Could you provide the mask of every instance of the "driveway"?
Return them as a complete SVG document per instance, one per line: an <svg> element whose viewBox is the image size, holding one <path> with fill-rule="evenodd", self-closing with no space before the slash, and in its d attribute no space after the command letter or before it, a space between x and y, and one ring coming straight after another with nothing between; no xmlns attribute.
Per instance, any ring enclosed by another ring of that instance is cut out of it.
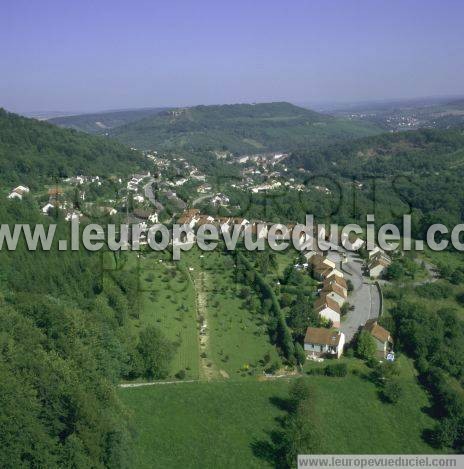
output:
<svg viewBox="0 0 464 469"><path fill-rule="evenodd" d="M346 316L342 319L341 328L345 335L347 342L351 341L360 326L364 325L367 320L378 318L380 313L380 297L379 292L375 284L372 284L369 278L363 275L362 270L363 262L355 253L347 252L347 257L348 261L343 265L343 270L346 280L350 279L353 283L354 289L349 295L348 301L350 305L354 306L354 310L348 312Z"/></svg>
<svg viewBox="0 0 464 469"><path fill-rule="evenodd" d="M375 284L372 284L369 278L363 275L362 269L363 265L363 261L355 252L347 251L339 246L338 251L329 251L328 257L337 264L337 268L343 272L346 280L351 280L354 288L349 294L348 301L350 306L354 306L354 310L350 311L342 318L341 325L341 330L345 334L347 342L350 342L357 331L367 320L378 318L380 313L380 297L379 292ZM347 262L341 264L342 254L346 254L347 258Z"/></svg>

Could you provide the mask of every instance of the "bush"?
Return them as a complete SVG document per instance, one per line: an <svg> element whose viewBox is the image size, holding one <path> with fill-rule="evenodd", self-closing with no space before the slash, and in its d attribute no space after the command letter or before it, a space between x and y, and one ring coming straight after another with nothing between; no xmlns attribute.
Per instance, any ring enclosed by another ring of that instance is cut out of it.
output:
<svg viewBox="0 0 464 469"><path fill-rule="evenodd" d="M184 370L180 370L175 376L176 378L181 380L185 379L186 375L186 371Z"/></svg>
<svg viewBox="0 0 464 469"><path fill-rule="evenodd" d="M347 375L348 371L348 369L347 364L343 363L334 363L332 364L328 364L325 368L325 375L335 377L343 377Z"/></svg>
<svg viewBox="0 0 464 469"><path fill-rule="evenodd" d="M444 283L430 283L422 285L416 287L416 291L420 296L431 299L437 299L446 298L450 296L452 292L451 288L448 284Z"/></svg>
<svg viewBox="0 0 464 469"><path fill-rule="evenodd" d="M348 348L345 352L345 356L348 358L353 358L354 356L354 349L350 347L351 348Z"/></svg>
<svg viewBox="0 0 464 469"><path fill-rule="evenodd" d="M381 393L384 400L393 404L397 403L403 395L403 389L400 382L397 380L389 380L385 385Z"/></svg>
<svg viewBox="0 0 464 469"><path fill-rule="evenodd" d="M373 337L366 331L361 331L357 339L356 346L356 353L358 357L367 360L374 358L376 351L376 346Z"/></svg>
<svg viewBox="0 0 464 469"><path fill-rule="evenodd" d="M377 367L378 363L379 363L377 359L373 357L370 357L366 362L366 364L369 368L374 369Z"/></svg>
<svg viewBox="0 0 464 469"><path fill-rule="evenodd" d="M280 361L276 360L270 365L270 366L265 369L265 372L269 374L273 374L278 370L280 369L281 365Z"/></svg>

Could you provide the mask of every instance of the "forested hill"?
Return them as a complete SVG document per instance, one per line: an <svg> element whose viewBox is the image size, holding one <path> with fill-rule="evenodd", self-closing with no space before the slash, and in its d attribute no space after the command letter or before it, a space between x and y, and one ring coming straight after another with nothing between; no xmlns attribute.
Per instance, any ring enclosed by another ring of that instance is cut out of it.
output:
<svg viewBox="0 0 464 469"><path fill-rule="evenodd" d="M109 135L126 144L145 149L200 149L227 150L237 153L257 152L269 150L286 151L301 145L315 145L376 134L381 130L371 124L353 122L324 115L284 102L273 103L202 106L165 111L156 116L147 118L110 130Z"/></svg>
<svg viewBox="0 0 464 469"><path fill-rule="evenodd" d="M360 178L371 176L379 177L400 174L411 174L415 172L428 173L434 173L446 170L456 171L464 168L464 131L460 130L421 129L416 131L389 133L337 144L315 151L311 149L297 151L293 153L290 161L294 166L302 167L320 174L326 172L336 173L343 176Z"/></svg>
<svg viewBox="0 0 464 469"><path fill-rule="evenodd" d="M80 174L93 175L128 174L144 164L141 154L107 138L93 136L72 130L59 128L48 123L22 117L0 109L0 184L26 184L32 187L52 178L57 178Z"/></svg>
<svg viewBox="0 0 464 469"><path fill-rule="evenodd" d="M157 115L166 108L146 108L148 109L124 110L67 116L63 116L49 119L48 122L61 127L71 128L89 133L106 133L109 129L127 124L147 117Z"/></svg>

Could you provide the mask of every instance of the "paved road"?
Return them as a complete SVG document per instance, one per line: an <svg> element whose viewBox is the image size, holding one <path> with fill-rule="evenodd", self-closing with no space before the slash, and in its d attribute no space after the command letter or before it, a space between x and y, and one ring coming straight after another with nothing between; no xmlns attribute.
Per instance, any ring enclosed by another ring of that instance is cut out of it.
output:
<svg viewBox="0 0 464 469"><path fill-rule="evenodd" d="M153 178L151 178L148 183L144 186L144 192L145 196L155 207L158 211L162 211L165 207L157 200L153 191L153 189L157 180Z"/></svg>
<svg viewBox="0 0 464 469"><path fill-rule="evenodd" d="M192 205L192 207L204 200L211 198L215 195L213 194L208 194L197 198L194 200L193 201L191 205Z"/></svg>
<svg viewBox="0 0 464 469"><path fill-rule="evenodd" d="M348 312L346 316L342 319L341 328L345 335L347 342L351 341L353 337L360 327L369 319L374 319L378 317L380 313L380 296L377 287L371 283L368 277L363 276L362 269L363 264L361 259L356 253L345 251L348 261L343 264L343 268L340 268L341 254L332 252L328 255L339 267L343 272L346 280L351 279L354 289L349 295L348 301L350 305L354 305L354 310Z"/></svg>

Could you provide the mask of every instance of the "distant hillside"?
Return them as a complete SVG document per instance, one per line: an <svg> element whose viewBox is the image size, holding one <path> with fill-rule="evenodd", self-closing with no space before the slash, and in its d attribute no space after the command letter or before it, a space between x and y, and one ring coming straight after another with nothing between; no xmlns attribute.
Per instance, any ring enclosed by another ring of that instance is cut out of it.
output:
<svg viewBox="0 0 464 469"><path fill-rule="evenodd" d="M297 151L291 155L290 162L295 166L302 167L318 173L328 172L340 174L347 177L388 176L399 174L412 174L416 171L433 173L449 169L454 170L464 168L464 132L460 130L423 129L407 132L387 133L357 140L338 144L316 151L309 149L305 151Z"/></svg>
<svg viewBox="0 0 464 469"><path fill-rule="evenodd" d="M213 106L203 106L165 111L157 115L109 130L109 136L129 145L144 149L226 149L236 153L257 152L269 150L285 151L303 145L314 145L375 134L381 130L369 123L357 123L324 115L284 102L277 103L221 105Z"/></svg>
<svg viewBox="0 0 464 469"><path fill-rule="evenodd" d="M22 117L0 109L0 182L10 184L27 184L33 187L52 178L81 174L103 175L116 174L128 174L136 168L144 164L141 154L107 138L88 135L68 129L62 129L48 123Z"/></svg>
<svg viewBox="0 0 464 469"><path fill-rule="evenodd" d="M166 109L164 108L146 108L148 109L126 110L78 115L51 118L48 121L53 124L63 127L72 128L89 133L105 133L110 129L130 123L148 117L156 115Z"/></svg>
<svg viewBox="0 0 464 469"><path fill-rule="evenodd" d="M354 106L350 108L340 109L333 112L334 115L341 117L348 117L357 122L369 122L375 125L382 127L386 130L416 130L422 128L434 128L441 129L464 128L464 98L435 98L437 99L406 100L381 103L373 103Z"/></svg>

